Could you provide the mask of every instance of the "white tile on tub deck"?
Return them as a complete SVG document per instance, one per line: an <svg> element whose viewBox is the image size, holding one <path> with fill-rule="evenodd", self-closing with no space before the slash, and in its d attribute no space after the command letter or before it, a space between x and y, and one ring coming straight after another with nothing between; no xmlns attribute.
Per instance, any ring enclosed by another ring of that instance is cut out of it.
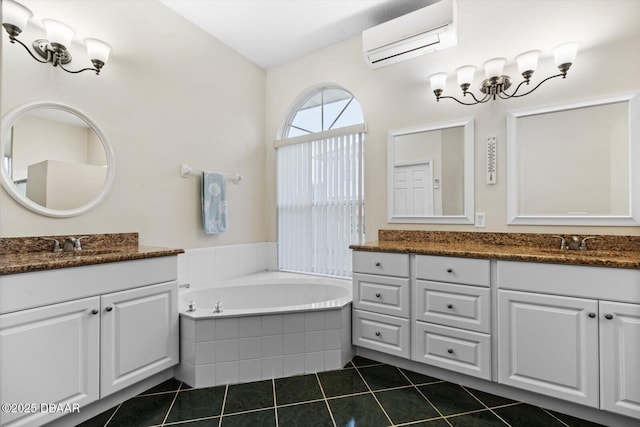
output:
<svg viewBox="0 0 640 427"><path fill-rule="evenodd" d="M305 353L313 352L317 351L321 351L325 349L325 331L321 330L322 331L317 331L305 332Z"/></svg>
<svg viewBox="0 0 640 427"><path fill-rule="evenodd" d="M260 337L251 337L247 338L242 338L238 339L239 351L239 359L241 360L254 359L262 357L262 342Z"/></svg>
<svg viewBox="0 0 640 427"><path fill-rule="evenodd" d="M216 341L207 341L205 342L200 342L196 343L195 350L195 365L212 364L216 362L215 355Z"/></svg>
<svg viewBox="0 0 640 427"><path fill-rule="evenodd" d="M216 259L216 252L215 247L208 247L203 252L203 268L202 272L205 285L209 285L215 281Z"/></svg>
<svg viewBox="0 0 640 427"><path fill-rule="evenodd" d="M215 334L216 340L233 339L238 338L239 334L239 318L219 318L215 320Z"/></svg>
<svg viewBox="0 0 640 427"><path fill-rule="evenodd" d="M215 341L215 348L214 346L215 354L215 360L217 363L222 362L236 361L239 360L239 344L238 339L231 339L229 340Z"/></svg>
<svg viewBox="0 0 640 427"><path fill-rule="evenodd" d="M246 317L239 317L239 327L238 336L239 338L254 337L260 337L262 334L262 320L260 316L250 316Z"/></svg>
<svg viewBox="0 0 640 427"><path fill-rule="evenodd" d="M216 385L221 384L231 384L239 382L239 364L238 360L233 362L229 362L219 363L215 364L216 381Z"/></svg>
<svg viewBox="0 0 640 427"><path fill-rule="evenodd" d="M302 331L297 333L285 334L283 336L283 354L287 355L304 353L305 347L305 335Z"/></svg>
<svg viewBox="0 0 640 427"><path fill-rule="evenodd" d="M196 380L195 375L195 367L193 364L186 362L181 362L176 369L176 378L192 387L195 387Z"/></svg>
<svg viewBox="0 0 640 427"><path fill-rule="evenodd" d="M195 322L195 342L209 341L213 341L216 337L216 319L200 319Z"/></svg>
<svg viewBox="0 0 640 427"><path fill-rule="evenodd" d="M343 366L341 362L341 352L340 348L335 350L326 350L324 353L324 365L325 363L324 370L334 370L341 369Z"/></svg>
<svg viewBox="0 0 640 427"><path fill-rule="evenodd" d="M180 334L181 338L188 339L195 342L195 320L192 318L184 316L179 316L180 328Z"/></svg>
<svg viewBox="0 0 640 427"><path fill-rule="evenodd" d="M341 345L341 329L332 329L330 330L324 330L324 349L329 350L340 349Z"/></svg>
<svg viewBox="0 0 640 427"><path fill-rule="evenodd" d="M315 331L324 330L324 311L312 311L305 313L305 331Z"/></svg>
<svg viewBox="0 0 640 427"><path fill-rule="evenodd" d="M262 328L262 335L274 335L283 333L283 314L277 314L275 315L267 315L261 316Z"/></svg>
<svg viewBox="0 0 640 427"><path fill-rule="evenodd" d="M341 314L341 310L337 309L335 310L330 310L324 311L324 329L336 329L341 327L342 321Z"/></svg>
<svg viewBox="0 0 640 427"><path fill-rule="evenodd" d="M283 371L283 375L286 376L300 375L305 373L305 354L296 354L294 355L287 355L283 356L283 365L284 363Z"/></svg>
<svg viewBox="0 0 640 427"><path fill-rule="evenodd" d="M278 356L274 357L268 357L261 359L262 365L262 379L278 378L283 376L284 369L283 360L283 356Z"/></svg>
<svg viewBox="0 0 640 427"><path fill-rule="evenodd" d="M216 384L216 364L208 364L206 365L195 365L195 386L199 388L202 387L208 387L212 386Z"/></svg>
<svg viewBox="0 0 640 427"><path fill-rule="evenodd" d="M182 253L177 255L177 279L180 284L189 283L189 278L187 261L186 257L188 256L184 253Z"/></svg>
<svg viewBox="0 0 640 427"><path fill-rule="evenodd" d="M305 353L305 373L309 374L312 373L324 371L324 352L320 351L321 352Z"/></svg>
<svg viewBox="0 0 640 427"><path fill-rule="evenodd" d="M283 332L286 334L298 332L304 332L305 322L305 313L290 313L284 315L284 328Z"/></svg>
<svg viewBox="0 0 640 427"><path fill-rule="evenodd" d="M239 363L239 382L248 382L257 381L262 379L262 361L259 359L254 359L250 360L241 360Z"/></svg>

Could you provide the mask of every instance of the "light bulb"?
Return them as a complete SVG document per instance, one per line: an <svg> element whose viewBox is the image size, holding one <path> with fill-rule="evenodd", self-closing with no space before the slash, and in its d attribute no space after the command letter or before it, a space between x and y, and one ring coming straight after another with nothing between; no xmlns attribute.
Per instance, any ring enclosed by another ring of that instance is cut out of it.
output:
<svg viewBox="0 0 640 427"><path fill-rule="evenodd" d="M488 79L500 77L502 75L504 66L506 62L506 58L493 58L488 60L484 63L484 67L487 80Z"/></svg>
<svg viewBox="0 0 640 427"><path fill-rule="evenodd" d="M112 49L110 45L98 39L90 38L84 39L87 49L88 56L90 60L94 60L101 61L104 65L108 60L111 49Z"/></svg>
<svg viewBox="0 0 640 427"><path fill-rule="evenodd" d="M554 48L552 51L556 65L559 67L564 64L572 64L575 60L577 53L578 43L572 42L568 42L570 43L565 43Z"/></svg>
<svg viewBox="0 0 640 427"><path fill-rule="evenodd" d="M432 90L435 91L440 90L438 91L443 91L446 84L447 77L447 73L437 73L430 76L430 82Z"/></svg>
<svg viewBox="0 0 640 427"><path fill-rule="evenodd" d="M519 54L515 59L518 65L519 72L522 74L528 71L534 72L537 69L538 59L541 53L539 50L532 50Z"/></svg>
<svg viewBox="0 0 640 427"><path fill-rule="evenodd" d="M456 69L457 77L459 86L463 87L463 90L466 91L472 83L475 73L476 67L472 65L466 65Z"/></svg>
<svg viewBox="0 0 640 427"><path fill-rule="evenodd" d="M26 27L28 19L34 15L31 10L19 3L12 0L4 0L2 3L2 12L3 24L7 24L12 25L16 27L21 31Z"/></svg>
<svg viewBox="0 0 640 427"><path fill-rule="evenodd" d="M54 43L63 46L65 49L69 47L74 34L75 33L73 29L67 25L59 21L51 19L45 19L41 21L45 27L46 32L49 43L54 44Z"/></svg>

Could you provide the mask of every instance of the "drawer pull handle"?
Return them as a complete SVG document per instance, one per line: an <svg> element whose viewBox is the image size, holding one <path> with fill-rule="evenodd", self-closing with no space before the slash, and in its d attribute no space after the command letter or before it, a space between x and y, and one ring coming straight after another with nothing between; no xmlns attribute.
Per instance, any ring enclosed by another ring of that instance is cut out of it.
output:
<svg viewBox="0 0 640 427"><path fill-rule="evenodd" d="M95 309L94 308L91 312L91 314L96 315L99 313L99 310Z"/></svg>
<svg viewBox="0 0 640 427"><path fill-rule="evenodd" d="M447 308L449 309L453 309L453 305L451 304L447 304Z"/></svg>
<svg viewBox="0 0 640 427"><path fill-rule="evenodd" d="M446 271L448 272L446 273L452 273L453 271L453 269L452 268L448 268Z"/></svg>
<svg viewBox="0 0 640 427"><path fill-rule="evenodd" d="M454 350L450 348L446 351L450 354L453 354Z"/></svg>
<svg viewBox="0 0 640 427"><path fill-rule="evenodd" d="M589 318L594 318L596 317L596 313L592 312L591 311L588 315Z"/></svg>
<svg viewBox="0 0 640 427"><path fill-rule="evenodd" d="M378 337L382 336L380 335L382 334L378 331L374 333L376 334L375 335Z"/></svg>
<svg viewBox="0 0 640 427"><path fill-rule="evenodd" d="M379 297L380 299L381 295L380 293L376 293L375 295L378 299Z"/></svg>
<svg viewBox="0 0 640 427"><path fill-rule="evenodd" d="M111 312L113 309L113 307L111 306L109 306L104 309L108 312Z"/></svg>
<svg viewBox="0 0 640 427"><path fill-rule="evenodd" d="M604 318L605 317L608 321L609 320L613 319L613 315L611 314L605 314Z"/></svg>
<svg viewBox="0 0 640 427"><path fill-rule="evenodd" d="M379 262L375 262L375 266L377 267L381 267L381 263L378 261Z"/></svg>

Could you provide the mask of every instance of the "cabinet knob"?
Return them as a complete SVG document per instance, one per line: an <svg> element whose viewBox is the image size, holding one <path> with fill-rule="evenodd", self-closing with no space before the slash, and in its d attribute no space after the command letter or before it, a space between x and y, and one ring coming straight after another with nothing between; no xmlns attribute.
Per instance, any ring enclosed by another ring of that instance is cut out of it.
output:
<svg viewBox="0 0 640 427"><path fill-rule="evenodd" d="M589 314L588 312L588 317L590 318L594 318L596 317L596 313L592 312L590 312Z"/></svg>
<svg viewBox="0 0 640 427"><path fill-rule="evenodd" d="M448 268L446 271L448 272L446 273L452 273L453 271L453 269L452 268Z"/></svg>
<svg viewBox="0 0 640 427"><path fill-rule="evenodd" d="M110 312L114 309L113 308L112 306L109 306L105 308L105 311Z"/></svg>
<svg viewBox="0 0 640 427"><path fill-rule="evenodd" d="M453 309L453 305L451 304L447 304L447 308L449 309Z"/></svg>
<svg viewBox="0 0 640 427"><path fill-rule="evenodd" d="M382 336L380 335L382 334L378 331L379 332L375 332L375 335L378 337Z"/></svg>
<svg viewBox="0 0 640 427"><path fill-rule="evenodd" d="M453 354L454 350L450 348L446 351L450 354Z"/></svg>
<svg viewBox="0 0 640 427"><path fill-rule="evenodd" d="M375 295L378 299L379 297L380 299L381 295L380 293L376 293Z"/></svg>
<svg viewBox="0 0 640 427"><path fill-rule="evenodd" d="M378 261L379 262L375 262L375 266L378 267L382 266L380 265L382 264Z"/></svg>
<svg viewBox="0 0 640 427"><path fill-rule="evenodd" d="M608 313L603 316L608 320L609 320L613 319L613 315Z"/></svg>
<svg viewBox="0 0 640 427"><path fill-rule="evenodd" d="M91 314L96 315L100 312L99 311L98 309L93 309L91 312Z"/></svg>

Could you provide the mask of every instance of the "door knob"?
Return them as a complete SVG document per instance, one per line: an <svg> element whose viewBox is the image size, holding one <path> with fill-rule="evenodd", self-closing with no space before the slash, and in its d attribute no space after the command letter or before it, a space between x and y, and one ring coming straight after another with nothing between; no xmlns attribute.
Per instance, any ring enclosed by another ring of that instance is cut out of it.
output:
<svg viewBox="0 0 640 427"><path fill-rule="evenodd" d="M588 317L590 318L594 318L596 317L596 313L592 312L590 312L589 314L588 312Z"/></svg>
<svg viewBox="0 0 640 427"><path fill-rule="evenodd" d="M453 354L454 350L450 348L446 351L450 354Z"/></svg>
<svg viewBox="0 0 640 427"><path fill-rule="evenodd" d="M453 305L451 304L447 304L447 308L450 309L454 308L453 307Z"/></svg>
<svg viewBox="0 0 640 427"><path fill-rule="evenodd" d="M381 295L380 293L376 293L375 295L378 299L379 297L380 299Z"/></svg>
<svg viewBox="0 0 640 427"><path fill-rule="evenodd" d="M453 271L453 269L452 268L448 268L446 271L448 272L446 273L452 273Z"/></svg>
<svg viewBox="0 0 640 427"><path fill-rule="evenodd" d="M608 313L603 316L608 320L609 320L613 319L613 315Z"/></svg>
<svg viewBox="0 0 640 427"><path fill-rule="evenodd" d="M99 313L99 310L95 309L94 308L91 312L91 314L96 315Z"/></svg>
<svg viewBox="0 0 640 427"><path fill-rule="evenodd" d="M113 309L113 307L111 306L109 306L104 309L108 312L111 312Z"/></svg>
<svg viewBox="0 0 640 427"><path fill-rule="evenodd" d="M378 337L382 336L380 335L382 334L378 331L379 332L375 332L375 335Z"/></svg>
<svg viewBox="0 0 640 427"><path fill-rule="evenodd" d="M381 265L381 263L379 262L375 262L375 266L378 267L382 266Z"/></svg>

